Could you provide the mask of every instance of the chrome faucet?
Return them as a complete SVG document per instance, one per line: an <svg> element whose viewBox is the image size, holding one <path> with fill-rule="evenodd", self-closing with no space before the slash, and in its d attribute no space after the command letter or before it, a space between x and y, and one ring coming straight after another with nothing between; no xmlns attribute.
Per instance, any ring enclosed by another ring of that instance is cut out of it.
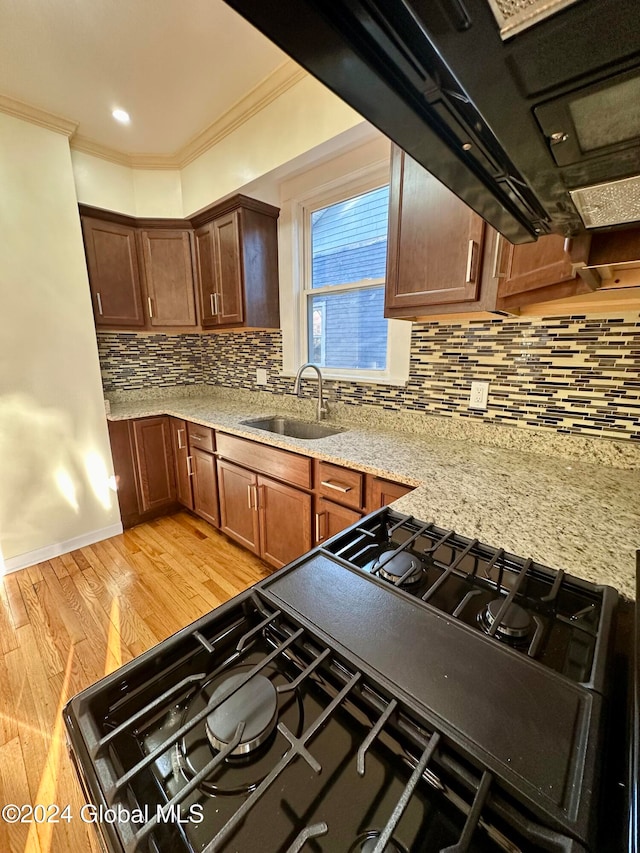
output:
<svg viewBox="0 0 640 853"><path fill-rule="evenodd" d="M296 375L293 392L296 396L301 396L301 377L303 372L308 368L312 368L317 372L318 380L318 393L317 416L318 421L326 418L328 414L328 407L323 397L323 381L321 372L318 366L312 363L304 363L299 369Z"/></svg>

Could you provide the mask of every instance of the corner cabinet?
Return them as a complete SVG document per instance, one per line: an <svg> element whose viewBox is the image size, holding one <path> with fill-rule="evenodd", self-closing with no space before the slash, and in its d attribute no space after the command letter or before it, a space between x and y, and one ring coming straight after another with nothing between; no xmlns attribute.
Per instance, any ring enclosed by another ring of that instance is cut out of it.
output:
<svg viewBox="0 0 640 853"><path fill-rule="evenodd" d="M485 270L485 245L487 229L483 220L434 177L397 147L392 146L385 313L385 317L412 319L424 313L435 313L486 310L493 295Z"/></svg>
<svg viewBox="0 0 640 853"><path fill-rule="evenodd" d="M279 328L279 296L277 238L277 221L279 209L239 194L223 204L212 207L194 217L197 275L197 285L202 327L206 329L225 328Z"/></svg>

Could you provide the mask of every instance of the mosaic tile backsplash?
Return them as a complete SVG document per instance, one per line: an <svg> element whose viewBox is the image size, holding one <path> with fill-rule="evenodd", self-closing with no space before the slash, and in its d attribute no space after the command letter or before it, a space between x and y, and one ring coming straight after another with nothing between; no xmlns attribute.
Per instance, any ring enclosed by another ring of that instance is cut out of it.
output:
<svg viewBox="0 0 640 853"><path fill-rule="evenodd" d="M640 314L625 315L604 319L580 316L566 318L481 320L447 324L435 323L413 324L410 375L406 387L327 381L328 401L381 406L388 410L405 410L529 428L551 429L555 432L640 441ZM294 379L279 376L282 365L282 345L280 332L243 332L199 336L195 335L170 336L100 333L98 337L105 392L159 385L185 385L199 382L226 387L291 393ZM489 406L485 413L467 409L471 380L490 381ZM256 368L267 368L269 380L267 388L256 385ZM305 393L313 395L316 385L309 380Z"/></svg>

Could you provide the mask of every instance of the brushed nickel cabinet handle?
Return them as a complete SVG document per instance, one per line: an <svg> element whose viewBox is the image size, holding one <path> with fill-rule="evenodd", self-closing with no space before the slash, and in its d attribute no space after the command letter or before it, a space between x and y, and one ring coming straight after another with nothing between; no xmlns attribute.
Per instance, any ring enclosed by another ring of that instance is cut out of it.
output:
<svg viewBox="0 0 640 853"><path fill-rule="evenodd" d="M212 316L216 316L217 313L215 309L214 300L215 295L214 293L210 293L210 308Z"/></svg>
<svg viewBox="0 0 640 853"><path fill-rule="evenodd" d="M219 295L217 292L213 294L214 295L215 313L217 317L220 314L219 303Z"/></svg>
<svg viewBox="0 0 640 853"><path fill-rule="evenodd" d="M96 292L96 297L98 306L98 310L100 315L103 316L103 311L100 292Z"/></svg>
<svg viewBox="0 0 640 853"><path fill-rule="evenodd" d="M321 534L320 529L320 518L326 514L323 512L321 513L315 513L315 534L316 542L320 542L324 540L325 536Z"/></svg>
<svg viewBox="0 0 640 853"><path fill-rule="evenodd" d="M148 305L149 316L152 320L153 318L153 312L152 299L149 295L149 297L147 297Z"/></svg>
<svg viewBox="0 0 640 853"><path fill-rule="evenodd" d="M254 489L254 501L255 509L258 510L262 507L263 503L260 498L260 490L265 488L263 486L259 487L255 484L252 488Z"/></svg>
<svg viewBox="0 0 640 853"><path fill-rule="evenodd" d="M177 428L177 433L178 449L184 449L186 446L186 444L183 444L181 440L181 434L185 433L185 429L183 428L179 428L178 430Z"/></svg>
<svg viewBox="0 0 640 853"><path fill-rule="evenodd" d="M326 481L321 481L321 485L333 490L338 491L342 493L347 493L352 490L352 486L348 486L328 480Z"/></svg>
<svg viewBox="0 0 640 853"><path fill-rule="evenodd" d="M473 240L469 240L466 274L465 283L470 283L474 282L476 277L474 260L476 255L477 247L477 243Z"/></svg>
<svg viewBox="0 0 640 853"><path fill-rule="evenodd" d="M187 459L187 472L189 477L195 476L194 475L194 473L192 465L192 456L187 456L186 461Z"/></svg>
<svg viewBox="0 0 640 853"><path fill-rule="evenodd" d="M248 508L253 511L252 496L252 485L248 485L247 490Z"/></svg>
<svg viewBox="0 0 640 853"><path fill-rule="evenodd" d="M571 252L572 246L572 238L567 238L564 240L563 249L564 253L568 254Z"/></svg>
<svg viewBox="0 0 640 853"><path fill-rule="evenodd" d="M501 278L505 277L505 274L500 272L499 268L499 264L501 255L501 251L503 244L503 238L499 235L497 235L495 248L492 278Z"/></svg>
<svg viewBox="0 0 640 853"><path fill-rule="evenodd" d="M201 441L205 440L205 436L192 432L190 436L193 440Z"/></svg>

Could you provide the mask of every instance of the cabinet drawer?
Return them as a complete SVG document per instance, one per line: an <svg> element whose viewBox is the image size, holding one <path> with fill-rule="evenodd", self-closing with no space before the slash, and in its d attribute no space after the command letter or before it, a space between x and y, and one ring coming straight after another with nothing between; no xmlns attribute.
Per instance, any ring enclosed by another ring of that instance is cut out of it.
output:
<svg viewBox="0 0 640 853"><path fill-rule="evenodd" d="M218 432L217 437L217 449L220 455L229 460L234 461L252 470L269 475L275 478L306 489L311 489L311 459L283 450L265 445L257 442Z"/></svg>
<svg viewBox="0 0 640 853"><path fill-rule="evenodd" d="M363 506L363 477L362 473L319 460L317 464L316 474L317 494L343 505L358 509Z"/></svg>
<svg viewBox="0 0 640 853"><path fill-rule="evenodd" d="M215 448L214 437L214 433L213 429L192 423L188 423L188 430L189 442L191 447L210 452L214 452Z"/></svg>

